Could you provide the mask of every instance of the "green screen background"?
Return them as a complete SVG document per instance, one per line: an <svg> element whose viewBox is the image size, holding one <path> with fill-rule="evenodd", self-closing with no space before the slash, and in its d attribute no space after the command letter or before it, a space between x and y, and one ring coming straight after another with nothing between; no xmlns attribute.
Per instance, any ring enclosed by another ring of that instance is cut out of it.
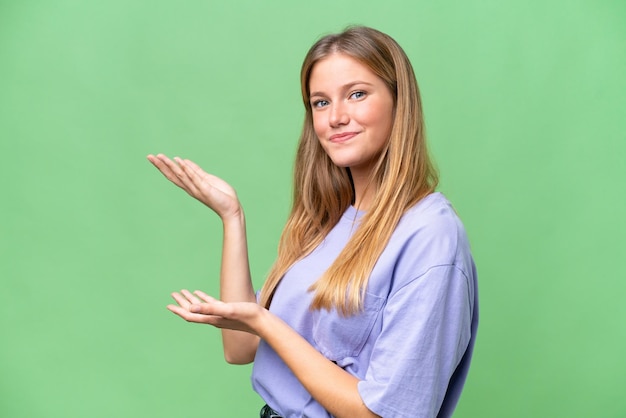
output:
<svg viewBox="0 0 626 418"><path fill-rule="evenodd" d="M303 113L298 84L299 67L307 49L319 36L355 24L370 25L390 34L403 46L413 63L422 92L430 145L443 177L440 189L452 200L466 225L479 271L481 320L474 362L455 417L626 417L626 326L625 281L626 189L626 3L622 1L380 1L252 2L112 0L99 2L0 0L0 182L0 417L125 417L256 416L262 402L249 386L250 367L224 364L218 331L179 320L165 309L170 293L183 287L216 293L222 228L215 215L163 179L144 157L159 152L187 157L230 182L238 191L247 213L251 261L255 284L259 287L271 264L289 205L292 161Z"/></svg>

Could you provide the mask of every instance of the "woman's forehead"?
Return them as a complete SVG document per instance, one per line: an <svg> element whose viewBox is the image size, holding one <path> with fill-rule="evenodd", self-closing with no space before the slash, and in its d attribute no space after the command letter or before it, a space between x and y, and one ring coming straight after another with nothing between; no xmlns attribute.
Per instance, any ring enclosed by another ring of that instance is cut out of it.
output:
<svg viewBox="0 0 626 418"><path fill-rule="evenodd" d="M372 84L383 81L363 63L348 55L341 53L333 53L315 63L312 68L309 79L309 90L311 95L320 90L339 88L349 84L363 83Z"/></svg>

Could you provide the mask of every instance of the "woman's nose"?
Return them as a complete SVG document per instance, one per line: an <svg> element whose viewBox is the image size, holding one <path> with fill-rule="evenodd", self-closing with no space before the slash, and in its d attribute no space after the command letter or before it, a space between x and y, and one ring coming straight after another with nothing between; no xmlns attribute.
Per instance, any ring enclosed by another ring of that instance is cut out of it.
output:
<svg viewBox="0 0 626 418"><path fill-rule="evenodd" d="M349 121L349 116L346 108L343 104L339 103L333 103L331 108L329 124L333 127L335 127L347 124Z"/></svg>

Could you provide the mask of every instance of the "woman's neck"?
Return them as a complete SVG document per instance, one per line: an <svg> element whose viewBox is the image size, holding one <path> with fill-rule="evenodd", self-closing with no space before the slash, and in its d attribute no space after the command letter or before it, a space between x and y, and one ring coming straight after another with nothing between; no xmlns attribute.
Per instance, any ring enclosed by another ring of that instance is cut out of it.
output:
<svg viewBox="0 0 626 418"><path fill-rule="evenodd" d="M375 186L369 173L364 173L357 171L351 171L351 176L355 194L354 205L358 210L367 211L371 206L375 193Z"/></svg>

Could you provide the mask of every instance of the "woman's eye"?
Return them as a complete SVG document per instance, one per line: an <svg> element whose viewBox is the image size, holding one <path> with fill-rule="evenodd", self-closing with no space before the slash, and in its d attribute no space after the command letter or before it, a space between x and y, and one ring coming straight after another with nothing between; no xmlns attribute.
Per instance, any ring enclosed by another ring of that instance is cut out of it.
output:
<svg viewBox="0 0 626 418"><path fill-rule="evenodd" d="M360 99L364 97L365 97L366 93L363 91L356 91L351 94L350 97L354 99Z"/></svg>
<svg viewBox="0 0 626 418"><path fill-rule="evenodd" d="M312 104L314 108L320 108L324 107L328 105L328 101L326 100L314 100Z"/></svg>

